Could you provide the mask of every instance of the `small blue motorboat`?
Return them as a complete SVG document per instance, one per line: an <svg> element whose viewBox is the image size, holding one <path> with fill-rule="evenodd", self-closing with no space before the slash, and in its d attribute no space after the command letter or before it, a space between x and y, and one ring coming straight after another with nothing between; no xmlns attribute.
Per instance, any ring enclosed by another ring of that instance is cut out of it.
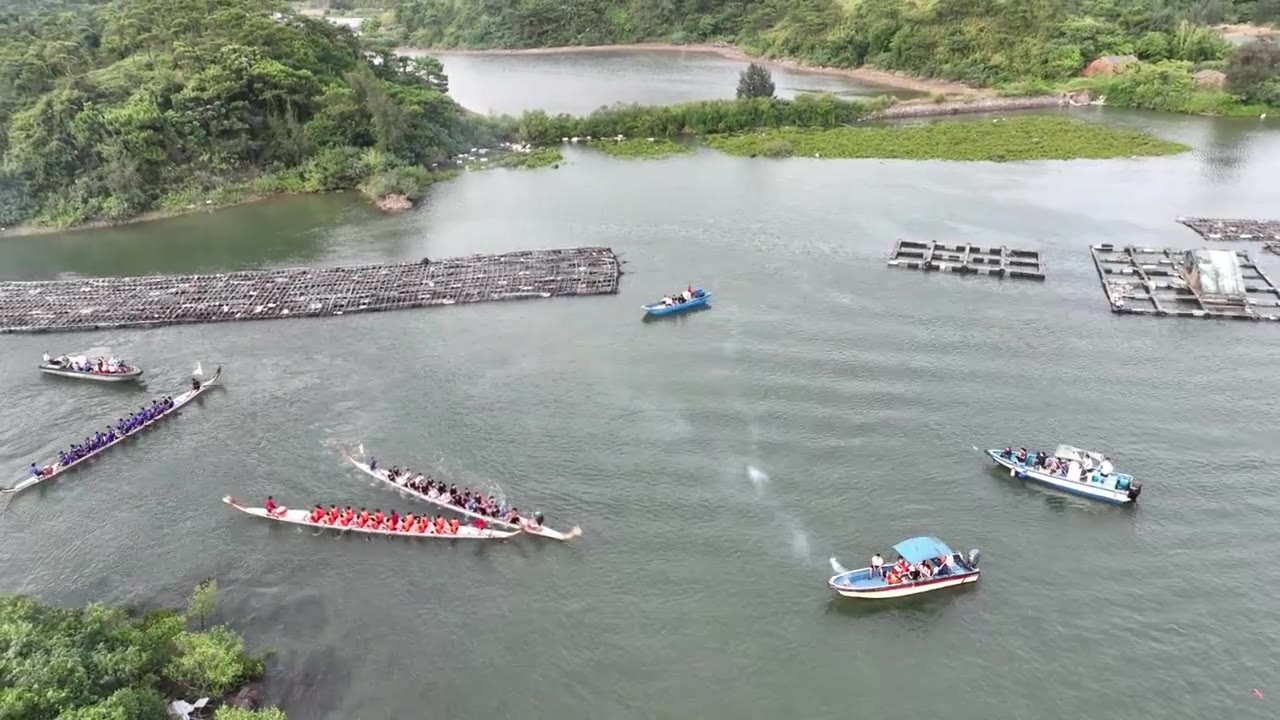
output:
<svg viewBox="0 0 1280 720"><path fill-rule="evenodd" d="M669 296L656 303L642 306L650 316L663 316L685 312L699 308L707 307L711 293L701 288L697 288ZM689 296L686 300L686 293Z"/></svg>

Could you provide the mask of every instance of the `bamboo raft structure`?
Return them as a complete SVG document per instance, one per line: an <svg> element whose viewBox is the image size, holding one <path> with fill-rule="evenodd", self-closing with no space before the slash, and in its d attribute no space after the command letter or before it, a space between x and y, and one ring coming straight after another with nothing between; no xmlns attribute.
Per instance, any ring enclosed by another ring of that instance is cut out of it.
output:
<svg viewBox="0 0 1280 720"><path fill-rule="evenodd" d="M888 266L911 269L989 275L1003 277L1044 280L1045 276L1040 254L1035 251L1010 249L1006 247L992 248L983 248L968 244L949 246L933 242L898 240L888 260Z"/></svg>
<svg viewBox="0 0 1280 720"><path fill-rule="evenodd" d="M1177 221L1193 230L1207 241L1280 241L1280 221L1271 221L1240 219L1181 217Z"/></svg>
<svg viewBox="0 0 1280 720"><path fill-rule="evenodd" d="M1235 294L1213 294L1202 291L1187 260L1188 250L1118 247L1109 244L1091 246L1090 251L1112 312L1160 316L1280 321L1280 290L1244 251L1234 251L1245 291Z"/></svg>
<svg viewBox="0 0 1280 720"><path fill-rule="evenodd" d="M609 247L583 247L475 255L439 260L337 267L255 270L210 274L98 278L27 282L0 282L0 333L68 331L152 327L177 324L328 316L490 301L617 293L621 274L620 260Z"/></svg>

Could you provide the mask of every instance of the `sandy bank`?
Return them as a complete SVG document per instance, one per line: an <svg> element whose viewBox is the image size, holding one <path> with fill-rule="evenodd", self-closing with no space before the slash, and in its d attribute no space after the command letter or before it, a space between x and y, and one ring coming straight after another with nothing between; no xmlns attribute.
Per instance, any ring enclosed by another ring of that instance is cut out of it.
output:
<svg viewBox="0 0 1280 720"><path fill-rule="evenodd" d="M957 82L919 77L866 66L858 68L839 68L813 65L790 59L770 59L755 57L733 46L701 44L685 45L666 43L642 43L593 46L574 46L543 48L496 50L472 50L399 48L397 52L408 53L471 55L534 55L639 51L708 53L743 62L753 61L797 71L840 76L883 87L954 96L989 97L995 93L987 89L973 88Z"/></svg>

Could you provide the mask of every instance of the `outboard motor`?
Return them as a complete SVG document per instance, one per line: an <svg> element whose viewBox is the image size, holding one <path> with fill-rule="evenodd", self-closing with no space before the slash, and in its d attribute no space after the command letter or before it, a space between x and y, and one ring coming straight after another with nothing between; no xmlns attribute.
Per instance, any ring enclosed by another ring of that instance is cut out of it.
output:
<svg viewBox="0 0 1280 720"><path fill-rule="evenodd" d="M972 569L976 569L979 564L980 554L980 550L976 548L970 550L968 557L968 564Z"/></svg>
<svg viewBox="0 0 1280 720"><path fill-rule="evenodd" d="M1141 493L1142 485L1140 481L1133 480L1130 484L1128 491L1128 496L1131 501L1136 501Z"/></svg>

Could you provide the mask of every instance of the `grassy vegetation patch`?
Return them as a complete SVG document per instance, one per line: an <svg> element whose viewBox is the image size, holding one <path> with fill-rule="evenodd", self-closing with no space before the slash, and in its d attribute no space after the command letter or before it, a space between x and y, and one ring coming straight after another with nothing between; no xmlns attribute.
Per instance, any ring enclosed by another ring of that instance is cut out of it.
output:
<svg viewBox="0 0 1280 720"><path fill-rule="evenodd" d="M638 138L618 141L606 140L593 143L589 147L614 157L628 159L659 159L688 153L693 150L687 145L679 143L663 138L648 139L644 138Z"/></svg>
<svg viewBox="0 0 1280 720"><path fill-rule="evenodd" d="M473 170L496 168L534 169L558 165L564 159L558 148L551 147L533 148L527 152L509 152L491 156L486 163L475 160L467 161L467 168Z"/></svg>
<svg viewBox="0 0 1280 720"><path fill-rule="evenodd" d="M785 128L738 135L711 135L706 140L708 145L723 152L738 156L854 158L983 161L1098 159L1138 156L1160 156L1180 153L1189 150L1188 146L1158 138L1148 134L1064 117L1025 116L987 121L944 121L885 127L847 127L819 130Z"/></svg>

